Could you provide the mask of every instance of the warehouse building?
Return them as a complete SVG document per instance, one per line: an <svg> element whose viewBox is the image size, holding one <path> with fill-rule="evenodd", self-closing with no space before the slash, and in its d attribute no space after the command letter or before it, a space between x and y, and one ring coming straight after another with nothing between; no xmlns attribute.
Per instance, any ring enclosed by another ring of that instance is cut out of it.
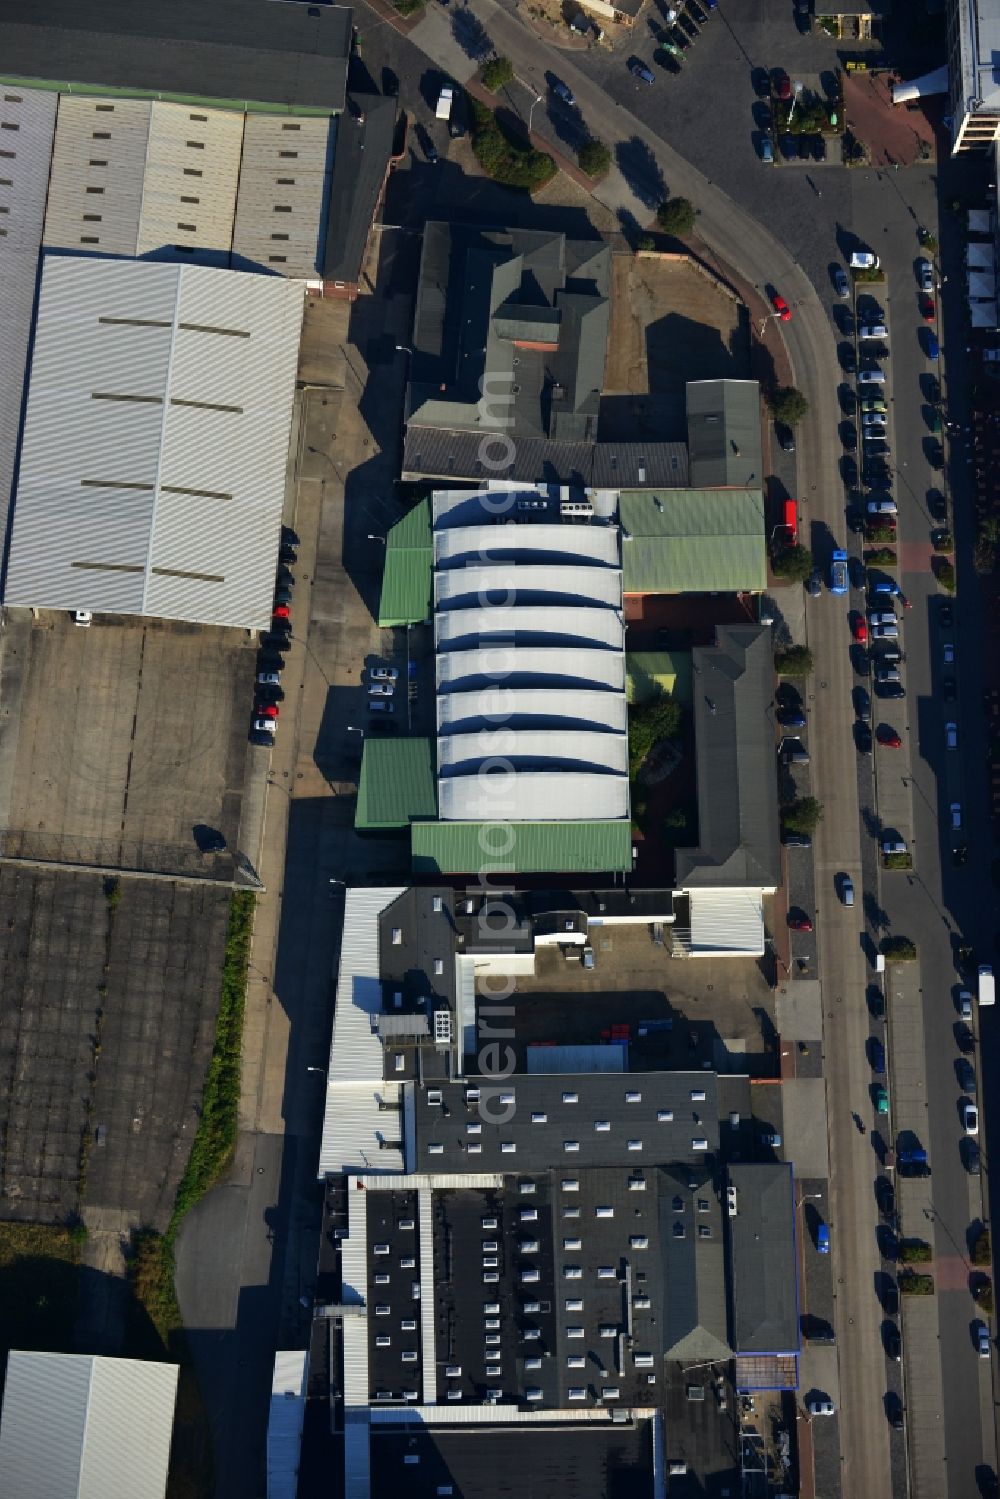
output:
<svg viewBox="0 0 1000 1499"><path fill-rule="evenodd" d="M21 1499L70 1499L162 1499L166 1492L174 1412L179 1366L131 1359L12 1350L8 1357L0 1434L0 1465L4 1491Z"/></svg>
<svg viewBox="0 0 1000 1499"><path fill-rule="evenodd" d="M7 605L151 616L257 629L270 621L304 292L301 283L190 266L55 257L44 264L4 598Z"/></svg>

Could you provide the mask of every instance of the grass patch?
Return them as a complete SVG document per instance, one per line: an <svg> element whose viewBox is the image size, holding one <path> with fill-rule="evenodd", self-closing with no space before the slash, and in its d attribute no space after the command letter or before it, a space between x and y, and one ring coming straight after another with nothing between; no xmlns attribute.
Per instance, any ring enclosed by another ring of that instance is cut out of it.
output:
<svg viewBox="0 0 1000 1499"><path fill-rule="evenodd" d="M912 868L912 855L908 852L903 853L883 854L883 867L887 869L894 869L899 870Z"/></svg>
<svg viewBox="0 0 1000 1499"><path fill-rule="evenodd" d="M814 663L812 653L807 647L799 645L792 645L775 653L774 659L776 672L781 676L802 677L809 676L813 672Z"/></svg>
<svg viewBox="0 0 1000 1499"><path fill-rule="evenodd" d="M3 1314L0 1323L0 1354L5 1356L11 1347L55 1352L73 1352L79 1281L79 1262L86 1235L84 1229L8 1221L0 1222L0 1283L3 1289Z"/></svg>
<svg viewBox="0 0 1000 1499"><path fill-rule="evenodd" d="M899 1259L903 1264L924 1263L929 1263L933 1258L931 1246L927 1242L916 1240L903 1240L899 1246Z"/></svg>
<svg viewBox="0 0 1000 1499"><path fill-rule="evenodd" d="M918 1273L910 1270L905 1270L899 1274L898 1281L901 1294L929 1296L934 1294L934 1284L933 1277L929 1274Z"/></svg>
<svg viewBox="0 0 1000 1499"><path fill-rule="evenodd" d="M214 1183L230 1158L235 1145L239 1097L242 1032L254 907L252 892L235 892L231 900L215 1042L206 1075L198 1128L179 1188L167 1235L171 1246L182 1218Z"/></svg>
<svg viewBox="0 0 1000 1499"><path fill-rule="evenodd" d="M917 956L916 945L909 939L905 937L894 937L884 939L881 945L881 950L887 962L903 962L914 961Z"/></svg>
<svg viewBox="0 0 1000 1499"><path fill-rule="evenodd" d="M551 157L511 138L499 124L493 112L475 100L470 100L472 112L472 148L482 170L494 180L506 186L522 188L532 192L543 186L555 176L557 169Z"/></svg>
<svg viewBox="0 0 1000 1499"><path fill-rule="evenodd" d="M867 566L892 567L897 566L897 554L893 549L886 547L881 547L864 553L864 561Z"/></svg>

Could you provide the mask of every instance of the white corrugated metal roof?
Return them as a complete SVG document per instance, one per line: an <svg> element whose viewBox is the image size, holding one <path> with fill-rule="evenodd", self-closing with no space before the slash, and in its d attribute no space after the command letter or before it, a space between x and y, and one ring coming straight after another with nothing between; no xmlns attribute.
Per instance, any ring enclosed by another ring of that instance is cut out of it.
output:
<svg viewBox="0 0 1000 1499"><path fill-rule="evenodd" d="M44 266L5 601L9 604L148 615L248 628L265 628L270 618L304 292L301 283L192 266L51 257Z"/></svg>
<svg viewBox="0 0 1000 1499"><path fill-rule="evenodd" d="M394 1137L399 1128L399 1113L387 1113L379 1109L379 1099L399 1102L399 1084L383 1082L383 1046L373 1027L374 1017L381 1011L378 918L404 891L404 887L387 888L355 888L347 889L328 1074L327 1094L318 1175L349 1169L402 1171L404 1162L398 1148L380 1149L379 1138L385 1135Z"/></svg>
<svg viewBox="0 0 1000 1499"><path fill-rule="evenodd" d="M97 254L134 257L137 251L151 108L151 101L61 94L59 101L44 229L44 245Z"/></svg>
<svg viewBox="0 0 1000 1499"><path fill-rule="evenodd" d="M510 688L499 686L466 691L438 694L437 715L439 731L485 719L498 730L507 728L516 720L535 718L566 721L567 725L585 726L592 725L623 734L627 725L627 708L624 693L612 693L596 690L555 687L543 688Z"/></svg>
<svg viewBox="0 0 1000 1499"><path fill-rule="evenodd" d="M440 1191L462 1189L490 1191L500 1190L504 1186L505 1176L500 1172L426 1173L414 1172L395 1177L391 1177L360 1174L352 1179L352 1189L364 1188L368 1191Z"/></svg>
<svg viewBox="0 0 1000 1499"><path fill-rule="evenodd" d="M470 599L481 602L488 608L493 598L510 605L515 599L536 598L546 595L561 597L583 605L598 604L619 610L622 600L621 573L615 569L593 566L532 565L506 563L486 564L437 570L434 577L435 602L439 609L448 606L453 600Z"/></svg>
<svg viewBox="0 0 1000 1499"><path fill-rule="evenodd" d="M366 1306L368 1295L367 1259L367 1190L356 1186L352 1183L348 1192L348 1234L341 1241L342 1304Z"/></svg>
<svg viewBox="0 0 1000 1499"><path fill-rule="evenodd" d="M420 1242L422 1389L424 1404L435 1404L437 1378L435 1300L435 1271L433 1205L433 1192L428 1186L417 1192Z"/></svg>
<svg viewBox="0 0 1000 1499"><path fill-rule="evenodd" d="M304 1350L280 1350L275 1355L267 1435L267 1499L296 1499L302 1435L306 1399L308 1352Z"/></svg>
<svg viewBox="0 0 1000 1499"><path fill-rule="evenodd" d="M439 817L446 821L476 821L501 819L513 822L595 821L625 818L628 813L628 776L557 771L553 772L516 771L497 775L495 790L481 774L438 779Z"/></svg>
<svg viewBox="0 0 1000 1499"><path fill-rule="evenodd" d="M22 1499L163 1499L166 1486L178 1374L177 1365L126 1359L14 1351L9 1355L0 1434L0 1485L4 1493Z"/></svg>
<svg viewBox="0 0 1000 1499"><path fill-rule="evenodd" d="M605 646L615 650L624 649L624 624L616 610L583 606L523 606L444 610L435 615L435 639L438 650L447 649L452 642L464 642L466 648L473 644L480 645L499 639L521 644L526 636L559 637L579 646Z"/></svg>
<svg viewBox="0 0 1000 1499"><path fill-rule="evenodd" d="M237 264L255 263L281 275L317 280L325 239L327 206L337 124L333 118L295 117L260 113L246 116L232 247Z"/></svg>
<svg viewBox="0 0 1000 1499"><path fill-rule="evenodd" d="M344 1499L370 1499L371 1489L370 1477L369 1422L369 1410L346 1410L345 1415L344 1446L345 1458L345 1478Z"/></svg>
<svg viewBox="0 0 1000 1499"><path fill-rule="evenodd" d="M367 1407L370 1395L369 1382L368 1340L369 1336L367 1311L360 1309L344 1310L342 1321L343 1333L344 1398L346 1407L360 1408Z"/></svg>
<svg viewBox="0 0 1000 1499"><path fill-rule="evenodd" d="M693 956L762 956L765 950L765 935L761 889L705 889L693 888L689 892L691 924L690 949Z"/></svg>
<svg viewBox="0 0 1000 1499"><path fill-rule="evenodd" d="M620 691L625 689L625 662L623 653L604 650L543 647L536 648L495 645L477 649L443 652L436 656L437 687L439 691L449 689L454 684L480 677L490 679L500 684L514 675L530 675L540 677L560 677Z"/></svg>
<svg viewBox="0 0 1000 1499"><path fill-rule="evenodd" d="M440 1405L373 1406L370 1410L371 1425L421 1423L470 1426L485 1425L515 1425L589 1424L607 1433L610 1423L607 1408L546 1407L538 1409L526 1409L516 1405L488 1402L478 1405L456 1404ZM656 1408L625 1407L630 1418L648 1420L655 1416Z"/></svg>
<svg viewBox="0 0 1000 1499"><path fill-rule="evenodd" d="M628 742L625 734L574 729L568 733L563 729L508 729L501 724L494 728L452 735L442 734L437 741L438 773L453 772L456 767L463 767L463 774L473 774L475 767L499 757L516 761L575 763L621 773L628 770Z"/></svg>
<svg viewBox="0 0 1000 1499"><path fill-rule="evenodd" d="M177 259L187 250L197 249L202 264L215 251L220 267L229 265L244 126L244 113L157 100L152 103L137 250L138 255Z"/></svg>
<svg viewBox="0 0 1000 1499"><path fill-rule="evenodd" d="M549 497L548 485L532 486L512 480L491 480L479 486L448 490L434 490L432 494L433 529L466 523L464 517L456 522L455 516L470 512L491 519L498 516L514 514L514 501L518 495L528 498Z"/></svg>
<svg viewBox="0 0 1000 1499"><path fill-rule="evenodd" d="M5 535L12 488L28 347L30 339L58 95L49 91L0 87L0 207L5 234L0 235L0 454L0 536Z"/></svg>
<svg viewBox="0 0 1000 1499"><path fill-rule="evenodd" d="M570 561L585 560L617 569L621 563L617 527L538 523L512 523L503 526L491 525L464 526L436 531L434 537L435 565L466 556L480 557L485 563L497 552L541 552L555 556L563 556Z"/></svg>

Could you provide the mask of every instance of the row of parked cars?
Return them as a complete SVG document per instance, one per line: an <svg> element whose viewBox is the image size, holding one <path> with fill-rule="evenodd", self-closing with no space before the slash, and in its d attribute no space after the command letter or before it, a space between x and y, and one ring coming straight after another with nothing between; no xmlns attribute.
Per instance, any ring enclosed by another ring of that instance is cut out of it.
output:
<svg viewBox="0 0 1000 1499"><path fill-rule="evenodd" d="M293 529L282 526L281 538L270 629L261 637L256 666L253 709L249 736L251 743L267 747L273 744L283 699L282 676L285 655L291 640L291 606L294 583L293 565L297 562L299 539Z"/></svg>

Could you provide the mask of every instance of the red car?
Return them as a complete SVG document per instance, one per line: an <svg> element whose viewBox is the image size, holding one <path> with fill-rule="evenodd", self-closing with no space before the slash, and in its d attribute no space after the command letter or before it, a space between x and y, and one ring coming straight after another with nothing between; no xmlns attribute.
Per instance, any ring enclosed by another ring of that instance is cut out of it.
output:
<svg viewBox="0 0 1000 1499"><path fill-rule="evenodd" d="M920 298L920 310L923 318L926 323L931 324L935 321L936 312L934 299L930 296L925 295Z"/></svg>
<svg viewBox="0 0 1000 1499"><path fill-rule="evenodd" d="M790 914L788 918L788 925L791 930L806 932L813 932L813 922L808 916L802 915L792 915Z"/></svg>
<svg viewBox="0 0 1000 1499"><path fill-rule="evenodd" d="M790 79L784 69L774 69L773 78L773 86L776 97L782 101L788 101L791 97L792 92Z"/></svg>
<svg viewBox="0 0 1000 1499"><path fill-rule="evenodd" d="M288 606L283 604L279 604L273 608L272 615L272 619L290 619L290 610Z"/></svg>
<svg viewBox="0 0 1000 1499"><path fill-rule="evenodd" d="M260 717L273 719L277 719L279 715L279 709L277 704L273 703L258 703L255 708L255 714Z"/></svg>
<svg viewBox="0 0 1000 1499"><path fill-rule="evenodd" d="M777 293L773 293L771 298L772 304L776 313L781 321L786 321L790 320L792 316L792 312L784 298Z"/></svg>
<svg viewBox="0 0 1000 1499"><path fill-rule="evenodd" d="M879 725L876 731L876 738L878 743L884 747L899 748L903 745L900 735L888 725Z"/></svg>
<svg viewBox="0 0 1000 1499"><path fill-rule="evenodd" d="M866 642L868 638L868 631L867 624L863 616L859 614L853 614L851 626L853 638L855 642Z"/></svg>

